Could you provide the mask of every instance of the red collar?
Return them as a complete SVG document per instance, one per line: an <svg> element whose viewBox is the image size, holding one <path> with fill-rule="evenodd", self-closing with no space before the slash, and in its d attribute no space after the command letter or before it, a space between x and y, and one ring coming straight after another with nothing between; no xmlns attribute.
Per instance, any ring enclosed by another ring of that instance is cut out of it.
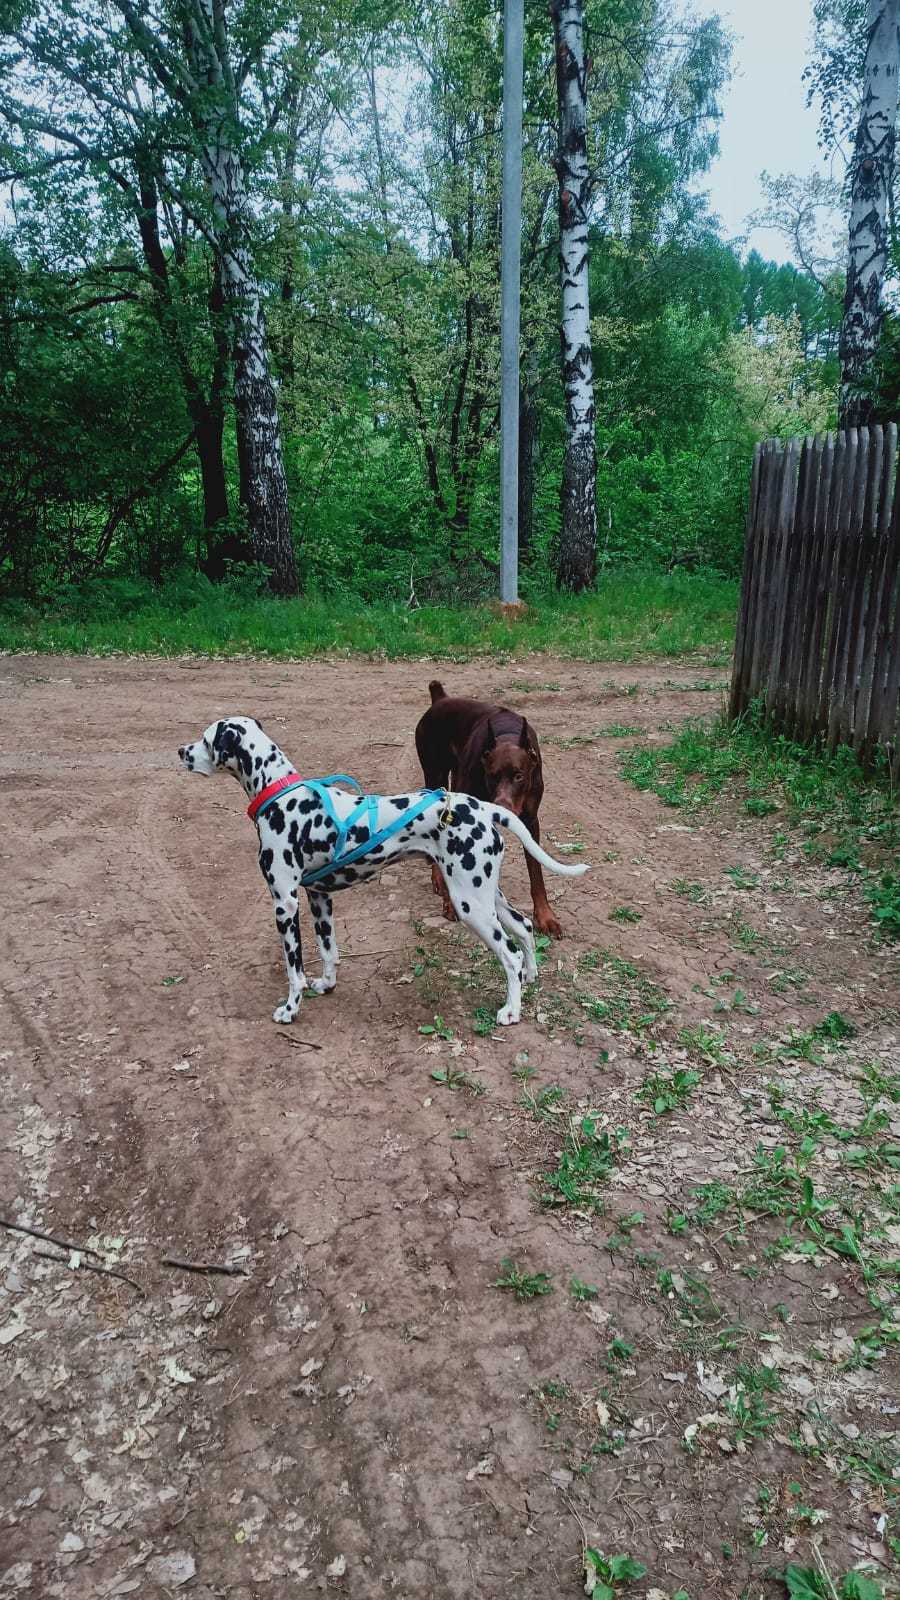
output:
<svg viewBox="0 0 900 1600"><path fill-rule="evenodd" d="M260 810L286 789L295 787L303 783L298 773L294 771L266 785L253 800L247 809L248 818L255 819Z"/></svg>

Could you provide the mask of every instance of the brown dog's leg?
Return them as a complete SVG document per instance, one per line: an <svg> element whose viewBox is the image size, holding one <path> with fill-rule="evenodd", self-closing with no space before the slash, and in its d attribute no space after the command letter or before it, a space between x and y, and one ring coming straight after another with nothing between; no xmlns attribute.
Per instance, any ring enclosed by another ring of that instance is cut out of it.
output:
<svg viewBox="0 0 900 1600"><path fill-rule="evenodd" d="M535 930L559 940L563 937L563 930L549 903L540 864L531 856L526 853L526 859L532 896ZM537 817L530 817L523 814L521 820L528 829L536 843L540 843L540 827Z"/></svg>

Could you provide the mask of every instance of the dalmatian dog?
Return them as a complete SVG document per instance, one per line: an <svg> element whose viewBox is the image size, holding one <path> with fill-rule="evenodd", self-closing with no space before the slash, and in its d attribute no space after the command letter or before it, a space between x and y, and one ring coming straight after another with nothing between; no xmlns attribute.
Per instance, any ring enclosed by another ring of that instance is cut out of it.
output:
<svg viewBox="0 0 900 1600"><path fill-rule="evenodd" d="M509 904L499 887L504 845L498 826L508 829L547 870L569 877L581 876L588 866L559 864L536 843L520 820L504 807L461 794L433 798L422 812L354 862L322 876L306 888L322 965L322 977L308 979L303 967L299 915L301 878L330 863L339 833L316 790L306 788L285 755L253 718L234 716L212 723L199 739L178 749L182 765L190 772L209 776L224 770L238 779L250 800L259 839L259 865L272 895L288 978L289 994L273 1013L273 1021L287 1025L296 1019L305 987L321 994L334 988L339 957L334 933L332 893L377 876L391 860L408 855L423 855L440 868L459 921L467 925L500 960L507 978L507 999L496 1015L498 1024L507 1025L520 1021L522 981L533 982L537 969L532 923ZM349 829L343 848L344 856L405 814L430 792L420 790L394 796L375 796L374 831L362 822ZM337 786L328 788L332 808L342 825L358 805L358 797ZM269 799L262 793L285 779L285 792ZM262 797L263 808L255 815L254 800Z"/></svg>

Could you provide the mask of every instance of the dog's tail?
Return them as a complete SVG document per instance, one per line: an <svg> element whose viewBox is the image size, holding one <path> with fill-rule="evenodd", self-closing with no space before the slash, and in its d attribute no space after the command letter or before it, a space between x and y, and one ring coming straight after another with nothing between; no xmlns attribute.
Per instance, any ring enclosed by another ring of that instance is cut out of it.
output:
<svg viewBox="0 0 900 1600"><path fill-rule="evenodd" d="M429 682L428 686L431 698L432 705L439 700L447 697L443 685L436 679Z"/></svg>
<svg viewBox="0 0 900 1600"><path fill-rule="evenodd" d="M505 827L519 839L528 854L537 860L543 867L556 874L568 877L579 877L589 870L588 864L582 863L569 865L558 862L538 845L520 819L504 807L494 806L491 811L492 821Z"/></svg>

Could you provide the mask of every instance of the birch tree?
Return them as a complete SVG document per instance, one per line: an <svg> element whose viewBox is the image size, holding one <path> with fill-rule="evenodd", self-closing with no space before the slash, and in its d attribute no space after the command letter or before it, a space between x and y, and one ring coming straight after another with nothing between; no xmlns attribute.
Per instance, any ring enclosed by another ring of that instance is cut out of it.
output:
<svg viewBox="0 0 900 1600"><path fill-rule="evenodd" d="M888 215L893 176L900 63L900 0L869 0L862 98L849 175L850 203L848 266L839 349L841 370L839 416L841 428L867 425L874 411L873 378L883 318L882 287L889 254Z"/></svg>
<svg viewBox="0 0 900 1600"><path fill-rule="evenodd" d="M226 0L185 0L173 9L172 28L165 13L131 4L129 0L112 0L152 78L183 113L196 138L200 164L211 202L209 232L221 265L224 308L231 324L236 426L242 490L254 555L270 571L270 584L275 593L295 594L299 586L291 537L291 523L275 385L272 376L262 296L251 246L253 224L243 137L242 98L254 58L231 48ZM180 33L183 51L174 43Z"/></svg>
<svg viewBox="0 0 900 1600"><path fill-rule="evenodd" d="M595 578L597 527L594 375L590 328L588 222L589 176L587 146L587 73L582 0L550 0L555 46L559 136L555 162L559 191L559 265L561 300L560 335L565 406L565 445L561 487L561 520L557 577L560 587L578 591L590 586Z"/></svg>
<svg viewBox="0 0 900 1600"><path fill-rule="evenodd" d="M229 334L241 486L253 556L269 570L271 587L278 593L296 593L297 582L275 386L272 375L260 284L253 258L254 219L251 186L286 100L283 92L273 94L271 113L262 107L257 79L292 81L290 41L277 0L270 6L251 0L162 0L138 6L127 0L55 0L10 37L3 107L8 125L23 129L47 167L78 162L86 173L140 172L136 207L144 246L156 199L188 220L194 234L209 244L221 285L222 312ZM159 294L163 261L149 264ZM155 189L153 204L147 198L147 179Z"/></svg>

